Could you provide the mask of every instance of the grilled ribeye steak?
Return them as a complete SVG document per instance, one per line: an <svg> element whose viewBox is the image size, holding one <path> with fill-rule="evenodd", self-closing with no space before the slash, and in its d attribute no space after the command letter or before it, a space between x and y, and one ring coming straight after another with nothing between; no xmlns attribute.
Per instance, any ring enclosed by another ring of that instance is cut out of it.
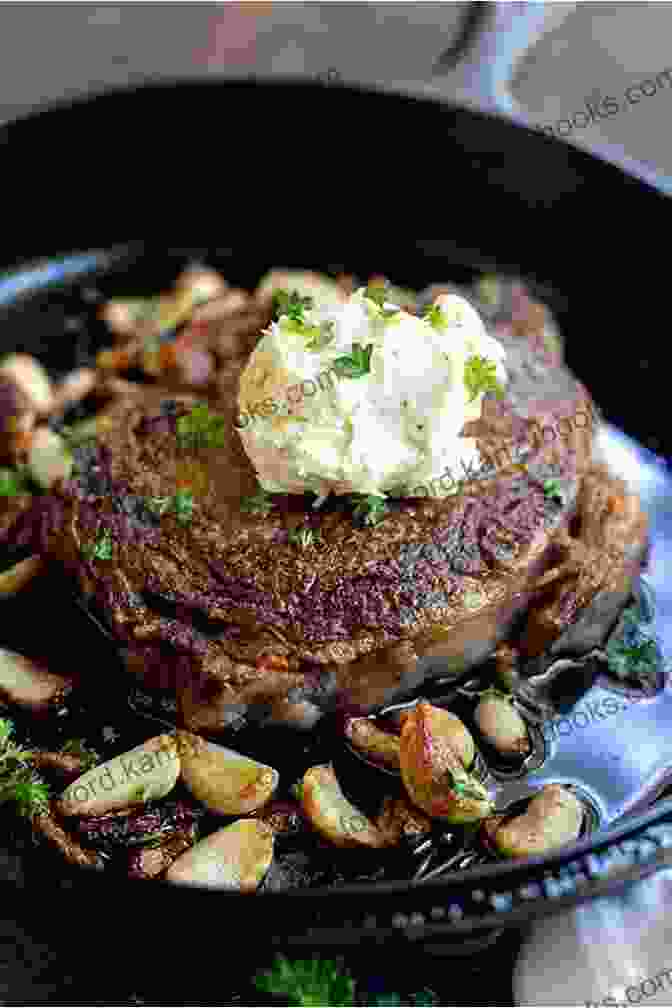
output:
<svg viewBox="0 0 672 1008"><path fill-rule="evenodd" d="M215 735L250 705L270 704L273 715L287 720L302 716L301 700L369 709L420 683L425 672L417 656L440 658L458 673L484 659L529 612L519 643L524 655L534 656L562 633L597 596L613 599L614 615L626 596L646 546L646 522L636 497L591 460L595 412L585 388L550 354L513 334L504 336L510 380L503 399L485 396L480 420L464 426L463 436L475 437L484 464L453 497L427 496L391 501L389 513L373 528L359 524L344 499L330 499L315 511L312 496L276 496L269 514L248 513L240 505L258 486L235 426L237 383L246 356L236 356L222 376L216 408L226 431L223 447L198 446L177 436L177 418L190 412L193 399L162 399L161 390L129 385L107 413L108 427L76 449L76 477L22 511L4 536L48 555L76 577L83 593L104 616L145 686L176 689L184 724L194 731ZM180 492L194 499L191 515L171 506ZM300 526L315 533L301 542L290 533Z"/></svg>

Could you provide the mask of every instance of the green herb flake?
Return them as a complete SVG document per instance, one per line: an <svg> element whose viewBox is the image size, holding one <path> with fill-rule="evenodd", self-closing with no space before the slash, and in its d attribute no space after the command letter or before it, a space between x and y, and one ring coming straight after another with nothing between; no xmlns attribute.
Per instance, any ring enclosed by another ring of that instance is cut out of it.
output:
<svg viewBox="0 0 672 1008"><path fill-rule="evenodd" d="M241 503L241 509L246 512L261 515L266 518L275 505L273 500L272 495L262 489L255 494L244 498Z"/></svg>
<svg viewBox="0 0 672 1008"><path fill-rule="evenodd" d="M352 976L334 960L322 959L301 960L292 962L282 956L277 956L271 968L256 975L253 982L261 992L283 996L291 1005L308 1006L328 1006L332 1005L351 1006L355 1004L355 982Z"/></svg>
<svg viewBox="0 0 672 1008"><path fill-rule="evenodd" d="M286 290L280 289L273 293L273 313L276 320L285 317L291 321L300 324L304 324L304 311L313 307L314 302L312 297L308 296L302 297L296 289L290 293Z"/></svg>
<svg viewBox="0 0 672 1008"><path fill-rule="evenodd" d="M335 359L331 366L338 376L344 378L358 378L370 372L370 365L373 348L373 344L369 344L364 348L358 343L354 343L352 347L352 354L348 356L343 356Z"/></svg>
<svg viewBox="0 0 672 1008"><path fill-rule="evenodd" d="M622 681L629 681L650 686L655 686L661 658L659 643L641 625L638 605L634 604L623 612L623 627L618 636L612 638L607 645L606 652L609 670Z"/></svg>
<svg viewBox="0 0 672 1008"><path fill-rule="evenodd" d="M356 519L361 520L366 525L376 525L387 514L389 510L384 498L378 495L368 494L370 495L353 495L357 501L353 513Z"/></svg>
<svg viewBox="0 0 672 1008"><path fill-rule="evenodd" d="M365 288L364 295L367 299L373 302L382 310L385 303L389 302L390 288L389 284L384 284L380 283L370 285Z"/></svg>
<svg viewBox="0 0 672 1008"><path fill-rule="evenodd" d="M48 785L33 772L25 771L16 779L11 787L12 797L16 804L19 815L29 818L37 814L48 812L50 792Z"/></svg>
<svg viewBox="0 0 672 1008"><path fill-rule="evenodd" d="M0 719L0 753L4 749L14 729L12 721L8 719Z"/></svg>
<svg viewBox="0 0 672 1008"><path fill-rule="evenodd" d="M400 309L396 307L390 308L385 307L387 304L392 303L392 291L389 284L374 284L366 287L364 293L364 297L375 305L377 317L387 322L400 314Z"/></svg>
<svg viewBox="0 0 672 1008"><path fill-rule="evenodd" d="M433 328L439 331L444 331L450 326L440 305L436 304L431 304L426 310L423 316L424 320L428 322Z"/></svg>
<svg viewBox="0 0 672 1008"><path fill-rule="evenodd" d="M194 499L190 492L179 490L174 496L158 497L149 497L145 499L145 505L149 511L161 517L168 513L175 513L177 523L183 526L189 525L193 517Z"/></svg>
<svg viewBox="0 0 672 1008"><path fill-rule="evenodd" d="M311 527L301 526L289 532L288 542L292 544L297 545L304 549L313 544L319 536Z"/></svg>
<svg viewBox="0 0 672 1008"><path fill-rule="evenodd" d="M465 363L464 374L464 382L470 397L469 401L473 402L480 393L494 392L499 399L504 395L503 389L496 377L496 363L480 355L471 355Z"/></svg>
<svg viewBox="0 0 672 1008"><path fill-rule="evenodd" d="M30 757L31 753L23 749L11 740L11 736L14 731L14 725L12 721L8 719L0 719L0 775L5 773L9 765L15 765L18 763L26 763Z"/></svg>
<svg viewBox="0 0 672 1008"><path fill-rule="evenodd" d="M563 496L561 486L557 479L549 479L544 482L543 487L544 493L547 498L556 500L561 504L563 500Z"/></svg>
<svg viewBox="0 0 672 1008"><path fill-rule="evenodd" d="M0 803L14 802L19 815L29 817L48 810L49 788L30 765L31 753L23 749L10 739L15 727L10 719L0 719Z"/></svg>
<svg viewBox="0 0 672 1008"><path fill-rule="evenodd" d="M657 644L653 639L646 639L637 644L628 646L615 644L607 647L608 665L621 679L635 679L641 676L645 676L655 670L658 664L659 652Z"/></svg>
<svg viewBox="0 0 672 1008"><path fill-rule="evenodd" d="M103 528L99 534L94 544L88 544L82 547L82 554L89 559L110 560L113 554L111 533L109 529Z"/></svg>
<svg viewBox="0 0 672 1008"><path fill-rule="evenodd" d="M194 503L192 494L185 491L179 491L174 495L173 502L173 508L176 518L177 523L182 526L188 525L192 520Z"/></svg>
<svg viewBox="0 0 672 1008"><path fill-rule="evenodd" d="M226 422L224 418L211 412L207 404L200 403L193 407L189 414L179 417L176 422L177 437L179 445L184 448L195 449L206 447L223 447L226 442Z"/></svg>
<svg viewBox="0 0 672 1008"><path fill-rule="evenodd" d="M0 468L0 497L6 497L22 495L30 492L27 486L23 475L17 471L7 468Z"/></svg>

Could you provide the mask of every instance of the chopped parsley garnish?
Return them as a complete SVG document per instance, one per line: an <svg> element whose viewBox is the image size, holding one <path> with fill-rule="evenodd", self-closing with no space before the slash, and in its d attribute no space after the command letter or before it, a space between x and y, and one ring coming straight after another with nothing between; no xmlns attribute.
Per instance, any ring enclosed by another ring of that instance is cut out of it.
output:
<svg viewBox="0 0 672 1008"><path fill-rule="evenodd" d="M316 533L312 528L304 526L300 526L290 532L288 538L289 543L299 546L304 549L313 544L316 538L319 538L319 532Z"/></svg>
<svg viewBox="0 0 672 1008"><path fill-rule="evenodd" d="M389 303L392 296L390 284L380 284L368 285L364 292L364 296L375 304L378 309L381 318L388 320L399 314L399 307L390 308L384 307Z"/></svg>
<svg viewBox="0 0 672 1008"><path fill-rule="evenodd" d="M9 740L15 728L12 721L8 719L0 719L0 770L5 770L5 763L9 760L24 760L29 755L13 742Z"/></svg>
<svg viewBox="0 0 672 1008"><path fill-rule="evenodd" d="M313 298L309 296L301 297L295 290L291 295L284 291L277 291L274 296L274 310L282 328L285 332L297 334L305 339L307 349L312 352L317 352L323 349L333 341L336 335L334 323L330 321L323 321L318 324L311 325L307 324L304 314L305 310L313 308L314 304Z"/></svg>
<svg viewBox="0 0 672 1008"><path fill-rule="evenodd" d="M112 559L112 539L110 529L103 528L99 534L94 544L88 544L82 547L82 554L89 559L93 559L108 560Z"/></svg>
<svg viewBox="0 0 672 1008"><path fill-rule="evenodd" d="M244 498L241 503L241 509L249 513L261 515L266 518L274 506L273 496L261 488L256 494Z"/></svg>
<svg viewBox="0 0 672 1008"><path fill-rule="evenodd" d="M276 319L285 316L293 322L302 324L304 321L304 311L313 307L313 298L309 296L302 297L296 290L291 293L285 290L281 289L274 292L273 297L273 313Z"/></svg>
<svg viewBox="0 0 672 1008"><path fill-rule="evenodd" d="M640 625L638 605L634 604L623 612L623 627L621 633L609 641L606 652L609 669L620 679L655 687L658 669L661 659L661 652L658 643Z"/></svg>
<svg viewBox="0 0 672 1008"><path fill-rule="evenodd" d="M0 719L0 803L14 802L20 815L30 817L48 810L49 788L30 765L31 753L22 749L12 741L13 723L7 719Z"/></svg>
<svg viewBox="0 0 672 1008"><path fill-rule="evenodd" d="M505 394L496 376L496 363L480 355L472 355L466 360L464 372L464 383L470 395L470 402L473 402L480 393L494 392L499 399Z"/></svg>
<svg viewBox="0 0 672 1008"><path fill-rule="evenodd" d="M426 310L423 317L432 327L440 331L443 331L448 328L448 322L439 304L431 304Z"/></svg>
<svg viewBox="0 0 672 1008"><path fill-rule="evenodd" d="M175 513L177 523L184 526L189 524L193 517L193 505L194 507L193 495L187 491L179 490L175 495L166 497L150 497L145 500L146 506L151 512L157 515L162 516L170 512Z"/></svg>
<svg viewBox="0 0 672 1008"><path fill-rule="evenodd" d="M354 343L352 347L352 354L340 357L335 359L331 366L339 377L348 378L358 378L370 372L370 364L373 348L373 344L369 344L363 349L359 343Z"/></svg>
<svg viewBox="0 0 672 1008"><path fill-rule="evenodd" d="M17 471L7 468L0 468L0 496L15 496L23 494L30 493L30 489L28 488L24 475Z"/></svg>
<svg viewBox="0 0 672 1008"><path fill-rule="evenodd" d="M545 496L549 499L556 500L561 504L563 500L562 490L558 479L549 479L544 481L543 488Z"/></svg>
<svg viewBox="0 0 672 1008"><path fill-rule="evenodd" d="M355 1004L355 980L333 960L315 958L310 960L292 962L279 955L270 969L256 975L253 982L260 991L269 994L281 995L285 1001L291 1005L306 1006L327 1006L332 1005L351 1006Z"/></svg>
<svg viewBox="0 0 672 1008"><path fill-rule="evenodd" d="M364 296L375 303L378 307L383 308L384 304L388 301L389 285L380 283L378 284L372 284L366 287L364 294Z"/></svg>
<svg viewBox="0 0 672 1008"><path fill-rule="evenodd" d="M178 441L181 447L195 449L206 447L223 447L226 440L226 422L224 418L211 412L207 404L198 404L185 416L179 417L176 422L176 426Z"/></svg>
<svg viewBox="0 0 672 1008"><path fill-rule="evenodd" d="M18 813L22 816L29 818L37 814L46 812L48 808L49 796L50 792L47 784L39 778L35 772L28 768L15 775L13 781L6 786L0 784L0 799L13 800L16 804Z"/></svg>
<svg viewBox="0 0 672 1008"><path fill-rule="evenodd" d="M609 660L609 666L620 679L635 679L641 675L645 676L657 667L659 654L656 642L650 638L635 645L625 646L620 642L615 642L607 648L607 652Z"/></svg>
<svg viewBox="0 0 672 1008"><path fill-rule="evenodd" d="M356 982L341 959L319 959L292 961L278 955L268 970L257 973L253 980L254 985L261 991L277 995L287 1004L301 1006L352 1006L357 1005L396 1006L434 1006L440 1003L439 997L428 988L409 994L400 994L396 992L372 993L364 988L359 989Z"/></svg>
<svg viewBox="0 0 672 1008"><path fill-rule="evenodd" d="M173 501L173 507L175 514L177 523L183 526L187 525L191 522L193 515L193 497L189 492L179 490L174 496Z"/></svg>
<svg viewBox="0 0 672 1008"><path fill-rule="evenodd" d="M357 501L353 514L358 520L362 520L365 525L376 525L385 515L388 511L388 507L383 498L377 495L370 494L368 495L353 495Z"/></svg>

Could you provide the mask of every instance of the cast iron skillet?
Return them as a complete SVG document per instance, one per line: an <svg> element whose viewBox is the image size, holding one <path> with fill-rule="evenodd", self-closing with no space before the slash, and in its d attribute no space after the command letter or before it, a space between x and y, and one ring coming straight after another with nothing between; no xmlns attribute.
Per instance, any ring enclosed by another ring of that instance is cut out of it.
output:
<svg viewBox="0 0 672 1008"><path fill-rule="evenodd" d="M383 273L394 281L419 287L436 280L470 280L480 269L521 274L552 304L567 339L567 361L593 394L609 424L610 457L636 482L651 517L654 543L647 577L656 597L656 630L667 662L672 652L672 592L664 574L672 537L669 503L672 483L658 456L672 454L672 437L666 416L669 352L658 304L665 295L666 268L655 238L668 222L671 207L660 188L605 161L510 121L514 116L487 114L429 98L296 82L197 82L116 93L42 112L2 130L5 175L31 211L22 239L2 253L7 266L37 254L53 257L0 286L2 346L32 350L58 372L71 366L74 339L63 333L63 321L87 288L151 290L169 284L184 261L200 256L219 268L232 283L250 287L272 265ZM560 743L542 772L556 780L571 779L569 760L595 771L590 785L603 813L601 829L573 847L543 858L471 869L424 885L401 883L242 897L178 889L159 883L126 883L91 872L30 871L3 881L4 902L43 934L110 972L155 969L165 983L177 982L190 962L209 973L242 968L231 941L249 951L269 944L306 948L451 939L460 951L473 938L607 891L670 860L665 849L672 844L672 801L664 798L672 765L668 688L572 739L571 753ZM181 199L206 236L206 244L182 249L137 244L53 260L65 246L106 248L112 236L157 233L136 208L149 203L162 182L161 222ZM66 658L74 643L63 631L63 603L53 598L39 612L40 628ZM403 218L432 225L444 238L414 242L396 233ZM231 210L244 202L262 214L236 238L231 235ZM565 717L597 699L595 682L561 709ZM363 157L330 139L345 123ZM339 234L322 215L322 206L338 209L348 229ZM7 607L2 641L14 645L16 611ZM55 196L67 212L67 223L48 220ZM88 638L75 638L78 660L87 662ZM35 166L43 174L41 189L30 185ZM222 123L221 146L212 134L215 123ZM105 675L105 658L96 654L96 668ZM124 137L123 151L110 140Z"/></svg>

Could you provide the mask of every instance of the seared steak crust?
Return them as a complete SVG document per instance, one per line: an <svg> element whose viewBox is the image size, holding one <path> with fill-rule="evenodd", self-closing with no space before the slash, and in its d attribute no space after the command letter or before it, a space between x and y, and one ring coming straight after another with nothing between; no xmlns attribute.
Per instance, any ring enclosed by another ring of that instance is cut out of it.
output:
<svg viewBox="0 0 672 1008"><path fill-rule="evenodd" d="M505 400L485 399L481 419L462 432L476 439L485 466L455 497L421 497L390 502L390 512L375 528L360 527L342 500L329 501L315 512L311 497L280 497L268 516L241 511L241 499L257 490L255 476L235 428L237 379L246 357L233 357L216 406L229 431L224 448L185 448L176 434L176 419L191 408L189 398L162 400L160 390L130 390L108 411L109 425L96 441L76 449L77 477L23 511L11 530L11 541L30 544L64 564L105 617L146 685L178 689L184 722L194 731L218 732L228 720L230 706L300 697L322 703L335 689L363 707L383 701L412 680L418 654L451 656L466 668L486 655L505 637L517 614L534 600L535 581L556 563L578 502L590 462L594 410L585 389L547 352L513 336L506 338L510 379ZM193 520L182 526L170 512L157 516L149 499L171 497L181 488L194 496ZM320 536L303 548L290 541L290 532L299 525L312 527ZM569 600L570 582L552 629L558 633L575 614ZM89 555L102 529L113 539L111 559ZM647 530L637 507L626 531L642 546ZM563 498L548 497L543 484L550 476L558 481Z"/></svg>

